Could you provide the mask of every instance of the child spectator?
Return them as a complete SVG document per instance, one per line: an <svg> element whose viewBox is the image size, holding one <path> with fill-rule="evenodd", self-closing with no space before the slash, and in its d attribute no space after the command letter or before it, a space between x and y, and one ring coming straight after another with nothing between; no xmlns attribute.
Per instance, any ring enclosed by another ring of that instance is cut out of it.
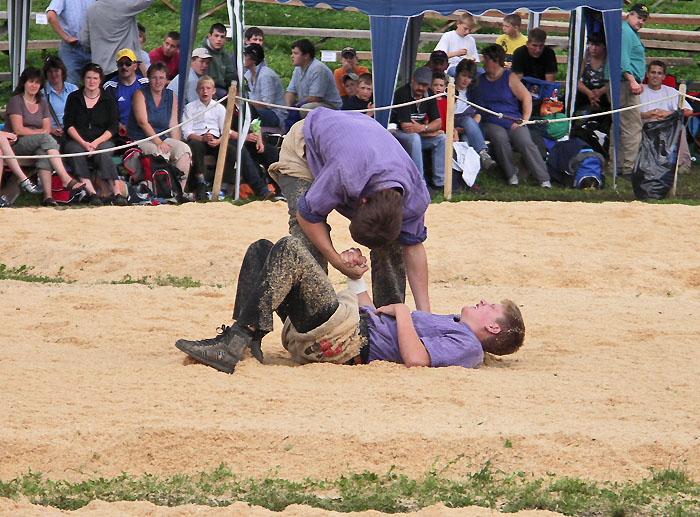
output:
<svg viewBox="0 0 700 517"><path fill-rule="evenodd" d="M333 73L336 86L341 97L343 100L355 94L347 91L343 85L345 76L352 73L359 76L370 71L365 67L357 64L358 60L356 50L352 47L344 47L340 54L341 67L335 70Z"/></svg>
<svg viewBox="0 0 700 517"><path fill-rule="evenodd" d="M444 73L437 72L433 74L433 78L431 84L431 89L435 95L436 94L445 93L447 81ZM442 122L442 131L446 131L446 117L447 97L440 97L436 99Z"/></svg>
<svg viewBox="0 0 700 517"><path fill-rule="evenodd" d="M463 13L457 21L456 26L456 30L447 32L442 37L434 49L444 51L449 59L449 67L455 66L463 59L468 57L473 59L478 62L479 60L475 39L469 34L475 25L474 17L468 13Z"/></svg>
<svg viewBox="0 0 700 517"><path fill-rule="evenodd" d="M515 50L527 43L527 39L524 35L520 33L521 22L521 18L518 14L514 13L504 17L502 25L503 34L497 38L496 43L502 47L506 54L506 61L505 68L510 69L512 60L512 56Z"/></svg>
<svg viewBox="0 0 700 517"><path fill-rule="evenodd" d="M343 104L340 110L359 110L371 108L373 107L372 100L373 93L372 76L369 72L361 75L358 79L357 86L357 91L355 95L346 99ZM371 112L366 112L367 115L373 117L375 113Z"/></svg>
<svg viewBox="0 0 700 517"><path fill-rule="evenodd" d="M352 97L356 94L359 77L357 74L351 72L345 75L344 76L342 82L344 87L347 94L346 98Z"/></svg>

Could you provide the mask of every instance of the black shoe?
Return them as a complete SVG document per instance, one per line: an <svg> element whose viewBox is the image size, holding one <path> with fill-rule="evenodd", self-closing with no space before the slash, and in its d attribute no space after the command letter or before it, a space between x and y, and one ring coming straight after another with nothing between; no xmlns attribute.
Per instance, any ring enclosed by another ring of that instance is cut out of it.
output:
<svg viewBox="0 0 700 517"><path fill-rule="evenodd" d="M222 326L222 333L215 337L198 341L178 340L175 345L179 349L195 359L218 370L228 373L232 373L236 365L242 358L243 350L251 345L252 337L235 323L231 327Z"/></svg>
<svg viewBox="0 0 700 517"><path fill-rule="evenodd" d="M112 196L111 203L115 206L126 206L129 204L128 203L125 197L120 194L115 194L117 195Z"/></svg>
<svg viewBox="0 0 700 517"><path fill-rule="evenodd" d="M202 182L198 182L194 190L195 201L206 201L209 199L207 193L207 188L206 184Z"/></svg>
<svg viewBox="0 0 700 517"><path fill-rule="evenodd" d="M92 194L88 195L88 203L92 206L103 206L103 202L101 198L96 194Z"/></svg>

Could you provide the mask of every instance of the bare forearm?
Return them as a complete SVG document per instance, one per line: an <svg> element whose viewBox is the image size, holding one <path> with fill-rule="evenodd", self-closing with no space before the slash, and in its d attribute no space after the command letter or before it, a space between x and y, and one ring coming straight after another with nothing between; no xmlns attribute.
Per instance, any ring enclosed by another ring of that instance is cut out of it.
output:
<svg viewBox="0 0 700 517"><path fill-rule="evenodd" d="M416 331L412 321L410 308L404 304L397 304L395 308L395 315L397 327L397 334L399 349L402 358L402 362L408 367L417 366L430 366L430 358L425 348Z"/></svg>
<svg viewBox="0 0 700 517"><path fill-rule="evenodd" d="M427 258L423 242L412 246L405 246L403 249L403 254L407 277L416 306L418 310L429 312L430 308L428 285L429 280Z"/></svg>
<svg viewBox="0 0 700 517"><path fill-rule="evenodd" d="M296 102L296 93L286 92L285 95L285 102L287 106L293 106Z"/></svg>

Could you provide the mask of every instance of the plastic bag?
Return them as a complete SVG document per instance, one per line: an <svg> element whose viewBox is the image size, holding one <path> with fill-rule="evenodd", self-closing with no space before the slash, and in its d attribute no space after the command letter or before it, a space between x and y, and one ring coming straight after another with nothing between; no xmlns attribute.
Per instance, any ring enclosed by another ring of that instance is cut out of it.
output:
<svg viewBox="0 0 700 517"><path fill-rule="evenodd" d="M683 110L677 110L663 120L644 123L640 148L632 175L632 183L634 192L637 199L663 199L669 191L673 183L683 123Z"/></svg>

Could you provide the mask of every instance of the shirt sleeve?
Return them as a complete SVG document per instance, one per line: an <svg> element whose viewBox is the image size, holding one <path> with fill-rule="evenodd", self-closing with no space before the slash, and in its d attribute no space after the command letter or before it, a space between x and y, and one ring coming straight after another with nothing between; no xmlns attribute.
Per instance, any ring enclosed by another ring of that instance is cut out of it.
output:
<svg viewBox="0 0 700 517"><path fill-rule="evenodd" d="M439 109L437 105L436 99L432 99L429 101L427 101L427 113L429 121L432 121L440 118L440 114Z"/></svg>
<svg viewBox="0 0 700 517"><path fill-rule="evenodd" d="M182 129L183 139L186 140L193 132L193 126L195 122L191 121L186 123L181 127ZM193 117L195 113L193 114L192 103L185 105L183 113L183 120L187 120Z"/></svg>
<svg viewBox="0 0 700 517"><path fill-rule="evenodd" d="M513 54L511 71L516 74L525 74L525 65L523 52L520 50L525 47L521 47L516 49Z"/></svg>
<svg viewBox="0 0 700 517"><path fill-rule="evenodd" d="M297 212L306 220L313 223L325 221L328 214L338 206L347 204L349 198L339 176L338 171L330 169L326 169L321 173L317 174L314 181L309 189L299 199L297 206Z"/></svg>
<svg viewBox="0 0 700 517"><path fill-rule="evenodd" d="M447 54L449 46L448 40L449 36L448 37L449 31L448 33L444 33L441 37L434 50L441 50L446 52Z"/></svg>
<svg viewBox="0 0 700 517"><path fill-rule="evenodd" d="M52 11L56 12L57 16L61 14L65 8L65 0L51 0L51 1L48 7L46 8L45 12Z"/></svg>
<svg viewBox="0 0 700 517"><path fill-rule="evenodd" d="M296 94L297 92L297 86L299 71L298 73L299 68L297 67L296 66L293 72L292 77L286 91L290 93L292 93Z"/></svg>
<svg viewBox="0 0 700 517"><path fill-rule="evenodd" d="M467 44L468 57L473 58L477 63L481 61L480 60L475 40L474 38L470 36L468 42L469 40L468 46Z"/></svg>
<svg viewBox="0 0 700 517"><path fill-rule="evenodd" d="M327 87L327 79L324 75L322 66L314 66L312 70L307 70L309 85L309 89L308 96L315 97L324 98ZM335 82L332 83L335 89Z"/></svg>
<svg viewBox="0 0 700 517"><path fill-rule="evenodd" d="M546 53L545 73L552 73L556 74L558 71L558 67L556 59L556 53L550 48L548 47L545 49Z"/></svg>
<svg viewBox="0 0 700 517"><path fill-rule="evenodd" d="M77 115L76 96L71 93L67 98L65 106L65 110L63 120L63 128L66 134L67 134L69 128L75 126L76 121L75 116Z"/></svg>
<svg viewBox="0 0 700 517"><path fill-rule="evenodd" d="M395 118L398 123L406 123L411 122L411 110L410 106L404 106L395 109L391 112L394 114ZM396 90L394 98L394 104L400 104L408 101L409 100L404 93L405 91L403 87Z"/></svg>
<svg viewBox="0 0 700 517"><path fill-rule="evenodd" d="M628 22L624 21L623 26L621 40L621 74L628 73L634 75L632 70L631 63L631 41L628 32L624 26ZM622 78L623 82L625 79L623 76ZM607 63L606 66L607 69Z"/></svg>
<svg viewBox="0 0 700 517"><path fill-rule="evenodd" d="M44 98L43 97L40 103L40 109L42 121L44 119L50 118L50 114L48 106L48 104Z"/></svg>

